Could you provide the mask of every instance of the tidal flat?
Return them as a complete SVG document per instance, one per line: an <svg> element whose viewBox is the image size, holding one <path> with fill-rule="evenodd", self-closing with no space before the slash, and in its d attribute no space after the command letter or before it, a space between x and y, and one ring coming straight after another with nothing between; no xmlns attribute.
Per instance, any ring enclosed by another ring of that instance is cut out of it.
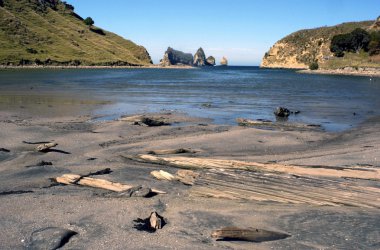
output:
<svg viewBox="0 0 380 250"><path fill-rule="evenodd" d="M359 115L337 113L319 107L327 118L309 119L307 113L318 114L318 108L312 111L300 101L299 92L287 91L289 103L297 103L290 98L297 98L301 112L298 117L291 115L289 121L276 121L269 106L275 106L275 101L255 106L259 111L253 114L246 111L247 106L218 101L220 91L183 99L183 103L171 104L186 94L186 83L196 81L187 75L179 89L169 88L167 81L175 76L169 70L161 75L164 86L148 83L158 94L154 97L138 76L142 71L127 71L129 78L116 70L106 82L128 82L127 86L119 83L109 89L103 84L96 86L85 83L95 78L102 82L100 75L77 74L57 72L64 81L47 80L37 72L32 73L39 78L23 85L3 84L0 102L0 245L2 249L38 249L53 245L68 249L144 249L148 248L171 249L379 249L380 173L380 117L371 109L378 105L376 100L353 100L348 106L357 101L362 104L354 110ZM360 81L367 96L375 93L376 83L368 83L366 78L344 78L324 76L301 76L318 81ZM232 230L251 229L251 237L218 239L213 237L218 232ZM158 230L145 230L143 223L153 212L158 213L165 221ZM277 77L243 69L240 80L252 77L252 82L265 78L276 86ZM222 75L226 82L236 78L234 70L211 73L195 70L185 74ZM238 126L237 117L254 120L265 124ZM76 180L63 184L58 177L80 176ZM280 71L279 76L291 78L297 76L295 72ZM232 95L223 95L236 103L237 95L231 86ZM306 126L324 119L331 121L320 126ZM38 145L55 145L43 150L37 150ZM328 86L320 89L328 100ZM176 69L175 81L184 76ZM103 187L119 188L123 191L112 191ZM256 118L273 119L270 123ZM119 102L123 92L126 102ZM196 89L190 88L187 92L194 94ZM330 129L333 123L340 129ZM213 82L208 79L208 90ZM222 109L229 104L231 109Z"/></svg>

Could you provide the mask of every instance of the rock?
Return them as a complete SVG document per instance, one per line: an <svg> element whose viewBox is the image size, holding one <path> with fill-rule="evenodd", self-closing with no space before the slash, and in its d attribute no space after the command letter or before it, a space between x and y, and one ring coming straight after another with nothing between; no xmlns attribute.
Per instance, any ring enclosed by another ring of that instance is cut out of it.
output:
<svg viewBox="0 0 380 250"><path fill-rule="evenodd" d="M79 233L76 232L71 230L55 227L47 227L49 228L44 228L33 232L30 239L30 243L28 245L27 249L31 250L44 249L58 249L62 247L67 243L69 242L70 238Z"/></svg>
<svg viewBox="0 0 380 250"><path fill-rule="evenodd" d="M8 149L4 148L0 148L0 152L10 153L9 152L11 151Z"/></svg>
<svg viewBox="0 0 380 250"><path fill-rule="evenodd" d="M202 48L199 48L194 56L193 65L199 67L206 66L206 57L204 52Z"/></svg>
<svg viewBox="0 0 380 250"><path fill-rule="evenodd" d="M193 62L193 57L191 53L185 53L181 51L175 50L173 48L169 47L165 53L163 58L160 63L161 66L183 65L187 65L191 66Z"/></svg>
<svg viewBox="0 0 380 250"><path fill-rule="evenodd" d="M209 56L206 60L206 65L211 66L212 66L216 65L216 61L214 57L213 56Z"/></svg>
<svg viewBox="0 0 380 250"><path fill-rule="evenodd" d="M228 66L228 61L226 57L223 57L220 62L220 65L223 66Z"/></svg>
<svg viewBox="0 0 380 250"><path fill-rule="evenodd" d="M291 113L289 109L282 107L277 107L275 111L274 110L274 114L278 117L288 117L290 114Z"/></svg>
<svg viewBox="0 0 380 250"><path fill-rule="evenodd" d="M156 232L157 229L162 229L162 228L166 223L165 219L160 215L156 212L152 212L148 218L144 219L139 218L133 221L135 222L134 228L141 231L146 231L152 233Z"/></svg>

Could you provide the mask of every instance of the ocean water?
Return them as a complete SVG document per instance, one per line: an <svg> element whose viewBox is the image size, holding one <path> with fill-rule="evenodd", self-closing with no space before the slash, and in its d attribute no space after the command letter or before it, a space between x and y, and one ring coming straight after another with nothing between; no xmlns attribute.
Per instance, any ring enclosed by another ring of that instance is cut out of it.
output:
<svg viewBox="0 0 380 250"><path fill-rule="evenodd" d="M273 111L278 105L302 112L289 117L288 122L299 122L321 124L327 131L341 131L357 125L372 116L380 116L380 78L375 78L356 76L343 76L299 74L292 70L262 69L255 67L215 67L198 69L60 69L0 70L0 111L18 110L29 113L33 116L66 115L80 111L109 119L122 115L146 112L173 111L183 112L193 116L211 118L216 124L236 124L235 119L239 118L276 120Z"/></svg>

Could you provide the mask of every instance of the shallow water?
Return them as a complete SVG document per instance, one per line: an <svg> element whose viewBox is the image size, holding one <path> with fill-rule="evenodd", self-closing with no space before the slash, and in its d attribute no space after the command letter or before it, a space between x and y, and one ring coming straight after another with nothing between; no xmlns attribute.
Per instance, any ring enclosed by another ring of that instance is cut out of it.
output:
<svg viewBox="0 0 380 250"><path fill-rule="evenodd" d="M26 112L34 116L64 115L81 113L95 115L106 115L109 119L126 114L172 110L183 112L196 116L211 118L218 124L235 124L235 118L264 119L275 120L273 110L278 106L284 106L292 110L300 110L301 114L289 116L289 121L322 124L324 128L330 131L341 131L356 125L370 117L380 115L380 78L365 77L299 74L291 70L272 70L255 67L216 67L200 69L76 69L54 70L50 69L0 70L0 111L15 111Z"/></svg>

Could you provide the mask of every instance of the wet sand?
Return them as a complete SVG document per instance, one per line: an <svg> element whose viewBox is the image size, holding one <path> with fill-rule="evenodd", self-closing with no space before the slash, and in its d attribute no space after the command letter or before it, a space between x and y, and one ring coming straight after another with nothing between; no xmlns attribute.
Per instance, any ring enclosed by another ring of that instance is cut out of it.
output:
<svg viewBox="0 0 380 250"><path fill-rule="evenodd" d="M307 130L288 127L284 128L266 129L249 127L214 125L211 121L174 113L150 114L146 117L163 119L172 125L155 127L143 126L126 121L112 121L94 122L91 116L74 116L38 118L19 113L0 112L0 148L7 149L11 152L0 151L0 245L2 249L22 249L31 244L31 234L37 230L52 227L74 230L76 234L64 245L63 249L249 249L378 249L380 245L379 225L380 191L378 171L380 164L380 118L374 118L351 130L339 133L330 133L313 129ZM161 169L173 174L181 167L174 164L156 163L138 160L138 156L147 155L150 150L192 148L193 153L156 155L156 157L175 159L179 157L189 160L197 159L226 160L297 166L307 169L305 173L299 174L289 171L278 171L230 169L216 166L193 168L200 176L192 187L175 181L157 181L149 172ZM54 185L50 179L69 173L86 174L110 167L112 173L95 177L136 186L141 185L162 190L168 193L147 198L118 198L101 189L72 185ZM210 236L213 231L227 226L250 227L285 233L292 236L286 239L258 243L234 241L217 241ZM148 217L155 210L166 219L167 225L153 233L136 230L134 219ZM322 171L349 171L355 174L364 171L374 174L372 179L358 175L353 178L315 175L307 172L308 168ZM44 153L35 151L35 145L22 142L54 141L59 144L54 150ZM37 166L40 161L51 162L52 165Z"/></svg>

